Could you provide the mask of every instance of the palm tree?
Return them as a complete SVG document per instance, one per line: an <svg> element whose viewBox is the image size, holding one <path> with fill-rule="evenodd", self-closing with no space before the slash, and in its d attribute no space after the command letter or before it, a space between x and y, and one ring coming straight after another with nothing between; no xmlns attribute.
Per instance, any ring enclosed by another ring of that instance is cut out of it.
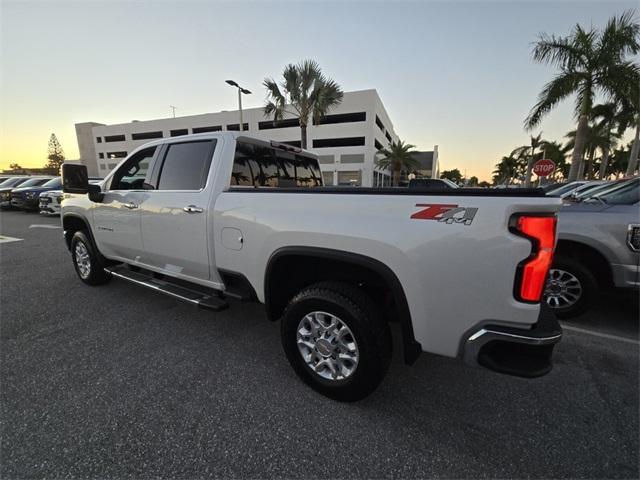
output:
<svg viewBox="0 0 640 480"><path fill-rule="evenodd" d="M629 152L628 165L626 173L626 176L634 176L638 167L638 161L640 150L640 114L638 114L638 119L636 123L636 127L635 134L632 147Z"/></svg>
<svg viewBox="0 0 640 480"><path fill-rule="evenodd" d="M529 153L531 148L532 147L526 146L521 146L516 148L508 155L516 160L516 172L514 178L518 178L521 179L526 178L526 172L529 165L533 163L534 156Z"/></svg>
<svg viewBox="0 0 640 480"><path fill-rule="evenodd" d="M628 169L628 165L631 151L633 147L633 143L631 141L629 144L620 148L616 149L612 152L606 175L613 175L617 178L624 174Z"/></svg>
<svg viewBox="0 0 640 480"><path fill-rule="evenodd" d="M504 184L508 186L514 178L518 176L520 165L520 160L511 155L509 156L503 156L500 162L495 165L495 169L493 172L493 180L495 184Z"/></svg>
<svg viewBox="0 0 640 480"><path fill-rule="evenodd" d="M514 154L522 158L527 158L527 161L525 173L525 187L531 187L531 183L532 169L535 158L535 152L536 148L540 147L543 141L541 137L543 133L541 133L536 136L530 136L530 146L523 146L519 147L512 152L512 157Z"/></svg>
<svg viewBox="0 0 640 480"><path fill-rule="evenodd" d="M584 152L589 118L595 95L599 93L611 98L637 98L640 94L640 67L627 59L627 55L636 55L640 49L639 37L640 26L633 17L633 12L629 11L617 17L611 18L601 32L595 29L585 30L578 23L569 36L559 37L541 34L533 49L533 59L538 62L557 66L560 71L543 89L539 95L538 101L525 120L525 128L530 129L535 128L550 111L562 101L573 94L577 96L575 114L578 119L578 125L568 181L576 180Z"/></svg>
<svg viewBox="0 0 640 480"><path fill-rule="evenodd" d="M284 68L283 75L284 81L279 84L272 78L265 78L263 84L267 90L267 101L264 107L265 116L273 115L274 124L283 119L285 113L293 114L298 116L301 130L301 147L307 149L307 128L310 117L317 123L327 114L330 109L341 103L343 97L343 93L339 85L333 80L324 76L318 63L312 60L305 60L295 65L290 63ZM294 112L286 110L287 106L291 108Z"/></svg>
<svg viewBox="0 0 640 480"><path fill-rule="evenodd" d="M610 103L601 104L594 106L592 110L592 117L596 124L598 129L602 131L605 138L604 144L602 147L602 155L598 175L598 179L604 179L606 174L611 149L615 147L617 141L634 121L633 116L633 108L626 104L619 102L608 102Z"/></svg>
<svg viewBox="0 0 640 480"><path fill-rule="evenodd" d="M376 152L383 156L377 159L375 163L377 168L384 169L388 169L392 171L392 186L399 186L400 175L402 170L409 170L417 168L420 162L411 155L416 152L411 150L416 147L410 144L404 143L401 139L396 142L392 142L385 148L381 148Z"/></svg>
<svg viewBox="0 0 640 480"><path fill-rule="evenodd" d="M584 178L589 179L592 177L592 167L597 150L604 151L607 147L611 145L611 141L608 135L603 124L593 124L587 126L585 143L584 148L587 160L585 166L585 162L581 162L577 178L580 179ZM564 136L569 139L566 145L566 150L575 149L576 138L577 134L576 130L572 130Z"/></svg>

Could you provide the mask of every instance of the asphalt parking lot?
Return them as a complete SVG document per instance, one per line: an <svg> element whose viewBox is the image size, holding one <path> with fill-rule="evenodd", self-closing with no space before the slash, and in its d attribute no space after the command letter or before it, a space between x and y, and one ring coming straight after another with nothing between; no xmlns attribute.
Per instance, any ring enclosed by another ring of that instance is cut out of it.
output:
<svg viewBox="0 0 640 480"><path fill-rule="evenodd" d="M283 477L342 478L346 477L549 478L638 478L639 353L637 300L634 295L606 294L591 314L566 324L565 337L557 348L554 372L540 379L526 380L466 367L458 361L424 354L412 368L404 365L397 356L383 384L371 397L354 404L341 404L322 397L301 383L288 365L280 346L278 325L266 321L261 305L235 302L221 314L200 310L171 298L116 280L103 287L86 287L76 277L56 219L19 212L1 212L0 235L22 239L0 244L1 430L0 478L120 478Z"/></svg>

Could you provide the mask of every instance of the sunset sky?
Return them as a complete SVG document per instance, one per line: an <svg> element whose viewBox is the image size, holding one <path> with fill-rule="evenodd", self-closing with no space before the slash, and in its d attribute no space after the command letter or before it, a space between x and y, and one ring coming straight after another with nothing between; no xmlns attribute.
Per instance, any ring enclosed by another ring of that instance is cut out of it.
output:
<svg viewBox="0 0 640 480"><path fill-rule="evenodd" d="M401 138L426 151L439 144L441 169L457 168L487 180L495 163L515 147L529 142L522 123L544 83L552 77L553 69L531 62L531 44L540 32L567 34L575 23L601 27L609 17L639 5L636 1L498 2L180 2L176 1L104 2L12 2L1 1L0 169L14 162L26 167L45 164L48 138L53 131L58 136L68 159L78 158L74 123L92 121L109 124L171 116L169 105L176 105L178 116L236 109L236 93L223 82L231 77L255 93L244 100L245 107L260 107L264 100L263 77L280 75L283 65L308 58L317 59L326 74L336 80L345 91L376 88ZM554 111L533 134L542 130L544 139L559 140L574 127L571 101Z"/></svg>

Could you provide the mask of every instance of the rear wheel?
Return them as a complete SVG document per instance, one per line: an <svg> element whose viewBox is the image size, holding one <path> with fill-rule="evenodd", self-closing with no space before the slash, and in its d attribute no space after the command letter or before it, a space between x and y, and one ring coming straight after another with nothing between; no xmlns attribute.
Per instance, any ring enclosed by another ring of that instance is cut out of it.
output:
<svg viewBox="0 0 640 480"><path fill-rule="evenodd" d="M579 315L584 312L592 305L598 290L597 283L592 273L575 259L568 257L557 257L551 267L545 289L544 297L547 304L560 318L569 318Z"/></svg>
<svg viewBox="0 0 640 480"><path fill-rule="evenodd" d="M283 347L290 363L300 378L321 394L340 401L355 401L366 397L380 384L389 365L392 349L390 332L387 324L381 316L373 301L357 288L349 284L338 282L321 282L306 288L291 300L283 316L281 332Z"/></svg>
<svg viewBox="0 0 640 480"><path fill-rule="evenodd" d="M71 242L71 251L75 270L80 279L85 283L92 286L106 283L112 278L104 269L98 253L85 231L78 231L73 236Z"/></svg>

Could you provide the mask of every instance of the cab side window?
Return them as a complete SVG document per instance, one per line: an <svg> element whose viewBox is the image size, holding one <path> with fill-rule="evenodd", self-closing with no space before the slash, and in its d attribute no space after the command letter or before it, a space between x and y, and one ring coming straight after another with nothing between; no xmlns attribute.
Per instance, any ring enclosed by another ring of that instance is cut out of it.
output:
<svg viewBox="0 0 640 480"><path fill-rule="evenodd" d="M139 152L132 156L115 174L111 183L111 190L141 190L145 188L145 181L149 168L150 163L157 147L150 147Z"/></svg>
<svg viewBox="0 0 640 480"><path fill-rule="evenodd" d="M173 143L168 144L160 172L158 184L158 190L179 190L196 191L205 187L215 147L215 140L198 141Z"/></svg>

